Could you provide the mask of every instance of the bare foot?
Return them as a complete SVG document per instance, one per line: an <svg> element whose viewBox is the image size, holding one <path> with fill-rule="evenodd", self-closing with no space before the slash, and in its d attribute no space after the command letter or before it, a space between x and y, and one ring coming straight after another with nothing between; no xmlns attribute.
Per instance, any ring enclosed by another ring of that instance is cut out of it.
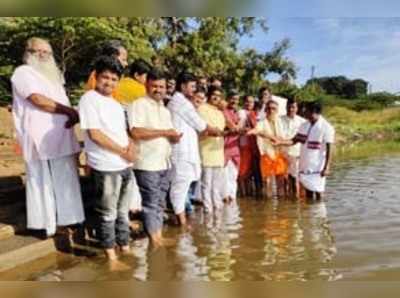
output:
<svg viewBox="0 0 400 298"><path fill-rule="evenodd" d="M162 238L161 241L161 245L164 247L171 247L176 246L176 240L174 239L166 238Z"/></svg>
<svg viewBox="0 0 400 298"><path fill-rule="evenodd" d="M123 271L127 271L131 269L129 266L122 262L117 259L115 260L109 260L109 267L110 271L114 272Z"/></svg>
<svg viewBox="0 0 400 298"><path fill-rule="evenodd" d="M186 226L187 224L187 220L185 212L183 212L181 213L176 215L178 221L178 225L182 226Z"/></svg>
<svg viewBox="0 0 400 298"><path fill-rule="evenodd" d="M118 259L115 248L108 248L110 249L105 249L105 251L104 251L106 256L109 261L116 261Z"/></svg>
<svg viewBox="0 0 400 298"><path fill-rule="evenodd" d="M135 220L136 221L131 220L133 221L130 221L130 228L134 231L139 231L141 228L140 222Z"/></svg>
<svg viewBox="0 0 400 298"><path fill-rule="evenodd" d="M154 249L160 248L162 245L162 239L159 233L157 232L149 235L150 243L151 247Z"/></svg>
<svg viewBox="0 0 400 298"><path fill-rule="evenodd" d="M184 232L191 232L193 229L192 225L187 222L185 225L181 225L181 230Z"/></svg>
<svg viewBox="0 0 400 298"><path fill-rule="evenodd" d="M120 246L120 250L123 255L128 255L132 254L132 253L131 249L129 245L125 245L127 246Z"/></svg>

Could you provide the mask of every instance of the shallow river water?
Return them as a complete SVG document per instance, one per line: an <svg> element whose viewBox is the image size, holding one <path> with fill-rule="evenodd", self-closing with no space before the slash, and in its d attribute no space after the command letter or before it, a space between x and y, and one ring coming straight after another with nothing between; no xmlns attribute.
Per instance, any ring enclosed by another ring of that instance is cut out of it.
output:
<svg viewBox="0 0 400 298"><path fill-rule="evenodd" d="M149 243L144 239L133 243L133 255L122 259L126 269L113 273L102 257L88 258L72 258L52 267L48 272L32 275L29 279L38 279L46 274L62 280L162 280L185 281L189 280L214 281L225 281L298 280L302 281L317 280L400 280L400 154L392 154L338 161L328 183L327 193L323 200L310 202L284 199L256 200L252 198L241 198L236 205L226 206L221 215L213 218L205 218L200 211L195 214L193 225L193 232L187 233L173 227L167 227L166 235L177 240L175 246L151 252L147 248Z"/></svg>

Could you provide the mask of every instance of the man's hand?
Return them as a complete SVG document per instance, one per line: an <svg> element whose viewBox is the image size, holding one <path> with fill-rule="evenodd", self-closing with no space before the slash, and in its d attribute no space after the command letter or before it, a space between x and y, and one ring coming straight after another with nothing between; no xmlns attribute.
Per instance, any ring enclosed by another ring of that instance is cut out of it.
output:
<svg viewBox="0 0 400 298"><path fill-rule="evenodd" d="M329 175L330 173L330 167L328 166L324 168L321 172L321 177L325 177Z"/></svg>
<svg viewBox="0 0 400 298"><path fill-rule="evenodd" d="M257 131L254 127L254 129L251 129L246 132L246 135L249 136L258 135Z"/></svg>
<svg viewBox="0 0 400 298"><path fill-rule="evenodd" d="M129 140L129 145L126 147L124 149L121 153L120 156L130 163L134 162L137 158L136 149L136 147L133 141L131 140Z"/></svg>
<svg viewBox="0 0 400 298"><path fill-rule="evenodd" d="M79 113L75 110L71 108L67 114L65 115L69 118L68 119L65 124L65 128L69 129L73 127L73 126L79 122Z"/></svg>
<svg viewBox="0 0 400 298"><path fill-rule="evenodd" d="M223 133L220 129L213 127L208 127L207 130L206 135L209 136L214 137L218 137L223 135Z"/></svg>
<svg viewBox="0 0 400 298"><path fill-rule="evenodd" d="M166 137L170 142L174 144L178 143L183 135L183 133L180 133L178 132L174 129L170 129L166 131Z"/></svg>

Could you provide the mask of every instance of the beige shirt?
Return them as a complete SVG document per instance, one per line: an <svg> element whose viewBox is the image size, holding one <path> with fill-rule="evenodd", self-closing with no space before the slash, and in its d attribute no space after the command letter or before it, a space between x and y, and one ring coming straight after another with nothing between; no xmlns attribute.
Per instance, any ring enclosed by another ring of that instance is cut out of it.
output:
<svg viewBox="0 0 400 298"><path fill-rule="evenodd" d="M174 129L169 110L164 106L163 102L159 102L147 96L138 99L129 105L127 110L130 129L134 128L161 129ZM134 169L149 171L160 171L168 169L170 167L171 145L167 138L163 137L145 141L143 140L138 142L139 152L138 160L134 164Z"/></svg>
<svg viewBox="0 0 400 298"><path fill-rule="evenodd" d="M200 151L202 162L202 167L224 167L225 160L224 153L224 137L206 137L200 140ZM209 126L215 127L221 130L224 130L226 124L224 114L217 108L207 103L200 106L198 110L201 117L206 121Z"/></svg>

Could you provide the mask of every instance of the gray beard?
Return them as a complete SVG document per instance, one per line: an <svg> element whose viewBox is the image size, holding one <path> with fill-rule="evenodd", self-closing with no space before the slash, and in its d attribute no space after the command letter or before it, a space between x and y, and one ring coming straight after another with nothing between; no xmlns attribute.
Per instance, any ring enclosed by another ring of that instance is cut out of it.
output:
<svg viewBox="0 0 400 298"><path fill-rule="evenodd" d="M65 83L64 77L61 72L59 68L57 66L53 57L50 58L46 61L42 61L35 56L34 55L30 55L25 59L26 64L32 67L33 68L45 77L50 81L55 84L63 86Z"/></svg>

